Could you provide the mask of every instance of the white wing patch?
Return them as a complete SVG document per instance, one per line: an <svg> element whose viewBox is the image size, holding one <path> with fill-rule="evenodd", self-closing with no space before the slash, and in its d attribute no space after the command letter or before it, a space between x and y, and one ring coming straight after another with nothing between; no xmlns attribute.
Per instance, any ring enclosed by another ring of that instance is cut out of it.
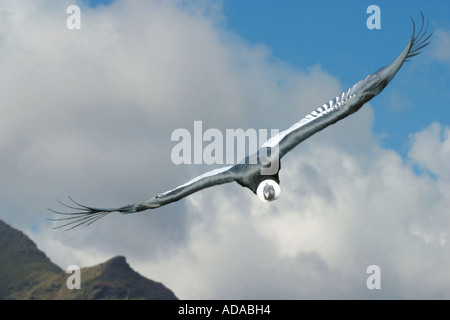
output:
<svg viewBox="0 0 450 320"><path fill-rule="evenodd" d="M169 193L176 190L181 188L192 184L204 178L216 175L226 171L233 167L234 166L226 166L228 167L224 167L212 170L196 177L186 183L179 186L173 189L160 194L155 197L159 198L163 197Z"/></svg>
<svg viewBox="0 0 450 320"><path fill-rule="evenodd" d="M306 124L324 115L339 109L344 105L347 101L355 96L354 92L359 82L347 90L346 92L344 91L341 96L337 96L334 100L330 100L329 103L322 106L313 111L298 122L293 125L289 128L272 137L263 144L262 147L268 147L272 148L278 145L281 140L287 135L292 132Z"/></svg>

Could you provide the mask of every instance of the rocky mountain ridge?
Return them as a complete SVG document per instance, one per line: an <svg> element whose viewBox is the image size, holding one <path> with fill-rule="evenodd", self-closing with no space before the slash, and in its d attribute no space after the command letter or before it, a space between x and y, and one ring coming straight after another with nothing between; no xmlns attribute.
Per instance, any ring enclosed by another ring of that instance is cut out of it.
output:
<svg viewBox="0 0 450 320"><path fill-rule="evenodd" d="M82 268L78 270L73 270L72 274L68 273L52 262L43 251L39 250L34 242L27 237L24 233L11 227L0 219L0 299L13 299L26 300L31 299L66 300L135 299L158 300L173 300L177 299L174 293L162 284L146 278L132 269L123 256L118 256L95 266Z"/></svg>

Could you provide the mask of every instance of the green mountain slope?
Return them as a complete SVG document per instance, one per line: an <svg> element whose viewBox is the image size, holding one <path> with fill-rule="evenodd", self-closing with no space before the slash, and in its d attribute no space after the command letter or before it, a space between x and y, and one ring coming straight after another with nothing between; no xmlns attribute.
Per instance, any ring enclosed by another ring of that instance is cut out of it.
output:
<svg viewBox="0 0 450 320"><path fill-rule="evenodd" d="M51 261L42 251L37 248L36 244L20 231L13 228L0 220L0 299L58 299L62 300L71 299L137 299L170 300L177 299L173 292L160 283L153 281L142 276L133 270L122 256L113 258L101 264L92 267L80 268L80 289L68 289L67 282L71 275L67 273Z"/></svg>

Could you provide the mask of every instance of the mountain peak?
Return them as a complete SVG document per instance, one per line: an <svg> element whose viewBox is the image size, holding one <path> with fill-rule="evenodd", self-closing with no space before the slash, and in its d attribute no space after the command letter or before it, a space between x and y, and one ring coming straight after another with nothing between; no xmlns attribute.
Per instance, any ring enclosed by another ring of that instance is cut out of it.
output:
<svg viewBox="0 0 450 320"><path fill-rule="evenodd" d="M131 269L130 265L127 262L125 257L123 256L116 256L114 257L102 264L105 268L124 269Z"/></svg>
<svg viewBox="0 0 450 320"><path fill-rule="evenodd" d="M116 256L98 265L81 269L81 289L68 289L66 283L69 275L51 261L45 254L37 248L36 244L23 233L0 220L0 299L117 299L137 299L170 300L177 299L173 292L162 284L146 278L142 276L131 268L124 256Z"/></svg>

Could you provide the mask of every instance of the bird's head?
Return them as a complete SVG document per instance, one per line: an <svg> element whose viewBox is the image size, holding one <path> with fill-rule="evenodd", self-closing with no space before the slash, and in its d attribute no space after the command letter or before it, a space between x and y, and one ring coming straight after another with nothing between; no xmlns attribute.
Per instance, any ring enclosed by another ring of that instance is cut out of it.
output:
<svg viewBox="0 0 450 320"><path fill-rule="evenodd" d="M259 185L257 189L257 194L260 200L264 202L268 202L273 201L279 198L281 194L281 189L278 183L275 181L271 179L267 179L262 181Z"/></svg>

